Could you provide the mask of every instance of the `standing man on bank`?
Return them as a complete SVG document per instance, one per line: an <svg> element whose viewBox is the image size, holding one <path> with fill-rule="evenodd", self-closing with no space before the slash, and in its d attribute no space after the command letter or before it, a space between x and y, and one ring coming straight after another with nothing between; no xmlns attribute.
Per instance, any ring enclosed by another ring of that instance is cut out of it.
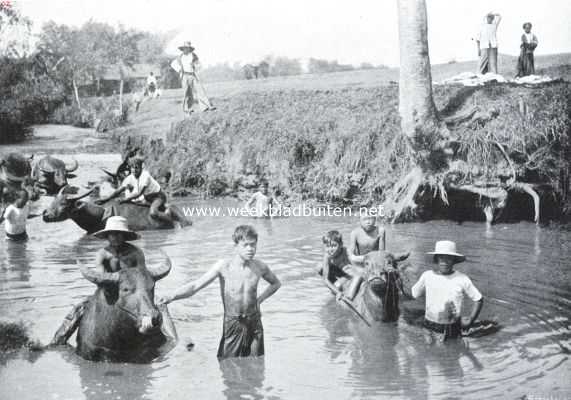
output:
<svg viewBox="0 0 571 400"><path fill-rule="evenodd" d="M498 54L498 49L497 32L498 26L501 20L501 15L498 13L489 12L485 17L485 21L482 25L476 41L478 46L478 54L480 58L479 67L479 73L484 74L491 72L497 74L498 72L497 62Z"/></svg>
<svg viewBox="0 0 571 400"><path fill-rule="evenodd" d="M171 67L178 72L181 79L182 87L184 91L183 102L183 110L185 113L200 112L214 109L211 104L200 82L198 77L199 61L198 57L194 51L195 49L189 41L178 48L182 53L171 63Z"/></svg>

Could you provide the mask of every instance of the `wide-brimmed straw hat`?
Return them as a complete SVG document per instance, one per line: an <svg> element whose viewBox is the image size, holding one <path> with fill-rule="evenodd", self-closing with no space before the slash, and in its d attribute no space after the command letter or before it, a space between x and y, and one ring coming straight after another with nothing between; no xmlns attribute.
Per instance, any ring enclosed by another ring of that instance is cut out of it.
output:
<svg viewBox="0 0 571 400"><path fill-rule="evenodd" d="M178 47L179 50L190 49L190 51L193 51L195 48L192 46L190 41L187 41L183 43L183 45Z"/></svg>
<svg viewBox="0 0 571 400"><path fill-rule="evenodd" d="M129 229L126 218L119 216L113 216L108 218L106 222L105 229L98 231L92 235L100 239L106 239L108 232L121 232L124 236L127 241L139 239L141 235Z"/></svg>
<svg viewBox="0 0 571 400"><path fill-rule="evenodd" d="M455 263L463 262L466 258L465 256L457 252L456 242L450 241L438 241L435 245L435 250L426 254L434 255L434 260L436 263L436 256L441 255L446 255L455 256Z"/></svg>

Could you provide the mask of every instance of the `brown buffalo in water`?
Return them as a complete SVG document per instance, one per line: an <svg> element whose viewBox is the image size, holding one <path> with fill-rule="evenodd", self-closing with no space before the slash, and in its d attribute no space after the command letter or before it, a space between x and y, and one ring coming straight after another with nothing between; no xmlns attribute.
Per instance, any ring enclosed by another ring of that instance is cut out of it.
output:
<svg viewBox="0 0 571 400"><path fill-rule="evenodd" d="M59 190L68 184L67 180L76 177L76 175L72 173L79 167L76 159L71 166L67 166L62 160L52 157L48 155L39 160L33 167L31 175L38 186L45 191L47 195L53 195L57 194Z"/></svg>
<svg viewBox="0 0 571 400"><path fill-rule="evenodd" d="M403 277L408 287L411 280L409 276L412 272L410 267L401 267L397 264L409 257L409 253L403 254L394 254L384 251L377 251L366 254L364 262L364 280L359 289L353 301L356 310L368 321L373 321L392 322L397 321L400 315L399 300L399 291L402 291ZM346 285L350 285L350 280ZM344 288L345 292L349 288Z"/></svg>
<svg viewBox="0 0 571 400"><path fill-rule="evenodd" d="M105 205L105 207L86 202L80 200L91 194L96 189L93 189L83 195L75 196L65 193L66 188L63 188L55 197L52 202L43 213L43 220L48 223L55 222L60 222L71 218L76 224L88 233L92 233L104 228L106 219L111 216L118 215L126 218L130 229L137 231L144 230L173 229L175 226L175 221L168 222L152 218L149 213L149 206L144 204L130 203L126 203L120 204L119 201L111 201ZM177 222L184 226L189 225L190 223L179 208L173 205L169 206Z"/></svg>
<svg viewBox="0 0 571 400"><path fill-rule="evenodd" d="M86 302L85 309L78 328L76 352L83 358L94 361L127 362L143 363L151 361L162 353L160 348L167 342L167 338L161 329L163 322L163 316L154 303L154 291L155 283L167 275L171 269L169 258L164 265L154 269L143 265L123 269L117 272L105 273L91 270L80 264L82 276L98 286L95 294Z"/></svg>

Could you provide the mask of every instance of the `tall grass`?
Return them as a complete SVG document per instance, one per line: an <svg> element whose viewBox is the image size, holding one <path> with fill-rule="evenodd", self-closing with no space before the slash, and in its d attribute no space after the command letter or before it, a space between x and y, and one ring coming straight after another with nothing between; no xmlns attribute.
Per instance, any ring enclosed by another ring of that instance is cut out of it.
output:
<svg viewBox="0 0 571 400"><path fill-rule="evenodd" d="M244 178L252 175L269 178L272 184L293 197L335 201L354 199L361 201L380 200L398 180L409 172L414 162L414 156L400 130L398 111L398 89L395 84L383 87L330 90L248 92L227 99L216 99L217 111L194 115L172 126L165 139L135 136L123 138L123 146L140 146L149 157L147 162L153 170L171 169L174 184L207 190L212 182L223 182L230 188L236 188ZM452 173L447 170L447 179L466 180L498 180L503 171L505 158L494 143L503 143L516 165L516 171L520 179L555 182L560 168L568 163L563 154L569 151L570 106L569 101L571 91L568 83L558 83L539 88L528 88L505 85L471 89L448 86L435 86L435 101L445 117L476 107L476 117L451 127L456 143L458 160L452 163Z"/></svg>

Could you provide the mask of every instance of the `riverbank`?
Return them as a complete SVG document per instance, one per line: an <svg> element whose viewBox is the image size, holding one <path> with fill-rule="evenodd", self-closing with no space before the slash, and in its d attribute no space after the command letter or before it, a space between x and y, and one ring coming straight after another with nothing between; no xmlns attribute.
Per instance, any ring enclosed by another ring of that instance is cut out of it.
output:
<svg viewBox="0 0 571 400"><path fill-rule="evenodd" d="M212 98L218 110L176 120L174 115L180 115L178 92L169 94L154 103L148 102L130 126L114 132L123 149L139 147L146 156L149 167L156 175L171 171L173 190L192 189L212 196L237 194L252 189L263 179L268 179L276 190L293 202L310 200L350 204L378 203L386 200L388 193L412 168L414 156L410 152L401 133L398 114L398 85L389 83L381 86L338 87L334 90L244 90L239 94ZM491 83L481 87L467 87L456 85L435 85L434 90L435 101L455 140L455 156L445 174L433 178L435 188L443 187L449 191L449 198L431 196L431 182L416 195L409 219L447 218L484 220L482 196L498 203L497 199L481 193L463 193L453 188L469 185L504 188L507 197L509 191L506 182L524 182L532 185L541 193L541 217L556 218L563 212L563 205L568 193L571 113L571 87L568 82L559 81L529 87L520 85ZM516 196L511 199L516 212L508 212L509 219L531 219L535 218L533 201ZM313 76L318 81L329 77Z"/></svg>

